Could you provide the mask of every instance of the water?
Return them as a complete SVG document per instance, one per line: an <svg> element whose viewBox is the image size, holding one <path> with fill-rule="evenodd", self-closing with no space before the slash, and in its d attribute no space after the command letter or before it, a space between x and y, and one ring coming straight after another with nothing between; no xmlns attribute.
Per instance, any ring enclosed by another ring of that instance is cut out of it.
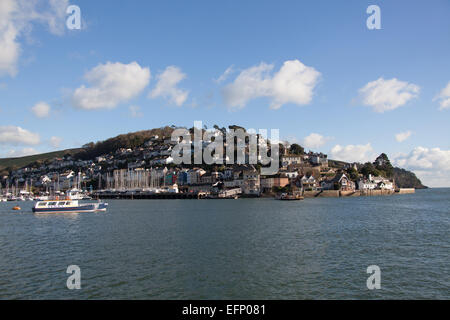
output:
<svg viewBox="0 0 450 320"><path fill-rule="evenodd" d="M32 202L21 202L22 212L16 213L10 209L15 203L0 203L0 299L298 299L450 299L450 189L417 190L416 194L379 197L311 199L288 202L269 199L213 200L110 200L108 213L37 216L30 213ZM367 267L374 264L381 268L381 290L367 290ZM68 290L66 268L74 264L81 268L81 290Z"/></svg>

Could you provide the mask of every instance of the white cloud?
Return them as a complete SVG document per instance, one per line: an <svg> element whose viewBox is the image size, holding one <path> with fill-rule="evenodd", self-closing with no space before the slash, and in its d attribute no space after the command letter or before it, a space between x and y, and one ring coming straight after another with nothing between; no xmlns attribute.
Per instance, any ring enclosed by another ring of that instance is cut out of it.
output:
<svg viewBox="0 0 450 320"><path fill-rule="evenodd" d="M12 0L5 0L0 2L0 75L5 74L15 75L17 71L16 66L20 50L20 45L15 41L20 31L18 26L14 24L13 16L17 10L17 4Z"/></svg>
<svg viewBox="0 0 450 320"><path fill-rule="evenodd" d="M50 144L55 148L59 148L61 143L63 139L60 137L52 136L50 139Z"/></svg>
<svg viewBox="0 0 450 320"><path fill-rule="evenodd" d="M339 160L347 162L358 162L362 163L370 161L374 158L373 149L370 143L365 144L367 145L349 145L345 146L337 145L332 148L330 153L331 155L331 159L335 160Z"/></svg>
<svg viewBox="0 0 450 320"><path fill-rule="evenodd" d="M439 187L450 186L450 150L442 150L439 148L428 148L419 146L415 148L408 154L403 154L394 158L393 163L397 166L414 171L424 184L430 186Z"/></svg>
<svg viewBox="0 0 450 320"><path fill-rule="evenodd" d="M40 139L39 134L33 133L27 130L20 127L14 126L0 126L0 144L7 145L17 145L21 144L28 145L36 145L40 143Z"/></svg>
<svg viewBox="0 0 450 320"><path fill-rule="evenodd" d="M304 147L308 148L309 149L316 149L322 146L328 142L331 138L329 137L325 137L319 134L315 133L311 133L311 134L304 138L302 143Z"/></svg>
<svg viewBox="0 0 450 320"><path fill-rule="evenodd" d="M39 152L33 148L24 148L20 150L13 150L15 149L10 150L7 154L7 157L13 157L11 158L22 157L36 154Z"/></svg>
<svg viewBox="0 0 450 320"><path fill-rule="evenodd" d="M431 149L419 146L417 147L407 155L402 155L398 156L395 160L398 165L412 169L426 170L431 169L450 170L450 150L442 150L439 148L431 148Z"/></svg>
<svg viewBox="0 0 450 320"><path fill-rule="evenodd" d="M143 117L143 113L141 112L141 108L138 106L129 106L130 116L134 118L139 118Z"/></svg>
<svg viewBox="0 0 450 320"><path fill-rule="evenodd" d="M149 97L152 98L162 97L168 99L172 103L178 106L183 105L187 98L189 93L189 91L182 89L177 88L177 84L181 81L186 78L186 74L182 73L181 69L175 66L168 66L162 73L157 76L158 81L154 89L150 92Z"/></svg>
<svg viewBox="0 0 450 320"><path fill-rule="evenodd" d="M36 117L43 118L48 116L50 112L50 107L47 103L43 102L39 102L34 106L32 107L32 111L35 115Z"/></svg>
<svg viewBox="0 0 450 320"><path fill-rule="evenodd" d="M402 142L408 139L412 134L412 132L410 131L405 131L407 132L402 132L395 135L395 139L399 142Z"/></svg>
<svg viewBox="0 0 450 320"><path fill-rule="evenodd" d="M450 107L450 82L449 82L446 87L442 89L440 93L440 94L432 101L439 100L440 106L439 110L449 109Z"/></svg>
<svg viewBox="0 0 450 320"><path fill-rule="evenodd" d="M227 85L221 90L226 104L230 107L235 108L243 108L250 100L261 97L267 97L271 99L270 109L279 109L283 104L292 103L299 105L309 104L312 99L315 87L321 74L313 68L306 66L298 60L293 60L289 61L285 61L279 71L272 75L271 72L275 66L265 63L243 70L236 78L233 82Z"/></svg>
<svg viewBox="0 0 450 320"><path fill-rule="evenodd" d="M143 68L136 62L125 64L118 62L114 63L108 62L105 64L100 64L85 74L85 78L91 85L91 87L82 86L75 90L72 97L72 104L76 107L87 110L104 109L110 109L115 107L120 103L125 102L139 94L148 84L150 80L150 72L149 68Z"/></svg>
<svg viewBox="0 0 450 320"><path fill-rule="evenodd" d="M234 71L233 64L232 66L228 67L222 75L218 78L214 80L216 83L220 83L224 81L228 78L230 74L232 74Z"/></svg>
<svg viewBox="0 0 450 320"><path fill-rule="evenodd" d="M381 78L379 79L368 83L368 84L359 90L360 97L364 105L372 107L374 111L381 113L386 111L393 110L404 105L410 100L417 97L420 90L420 86L406 82L400 81L395 78L388 80Z"/></svg>
<svg viewBox="0 0 450 320"><path fill-rule="evenodd" d="M51 33L60 35L64 33L65 17L65 11L69 3L69 0L37 0L33 1L25 0L0 0L0 75L8 74L13 77L17 72L17 65L21 49L19 38L30 33L34 22L47 24Z"/></svg>

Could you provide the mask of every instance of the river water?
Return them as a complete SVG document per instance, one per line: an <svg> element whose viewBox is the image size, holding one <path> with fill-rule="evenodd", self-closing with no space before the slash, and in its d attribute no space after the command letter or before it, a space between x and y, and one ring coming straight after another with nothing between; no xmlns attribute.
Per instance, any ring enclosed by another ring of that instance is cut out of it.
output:
<svg viewBox="0 0 450 320"><path fill-rule="evenodd" d="M307 199L303 201L279 201L271 199L207 200L110 200L108 212L91 214L46 215L40 216L31 214L32 202L21 202L22 212L11 211L15 203L0 203L0 299L415 299L450 299L450 189L418 190L415 194L374 197ZM69 276L66 272L68 265L78 265L81 271L81 290L69 290L65 283ZM367 269L371 265L378 265L381 271L381 290L367 290Z"/></svg>

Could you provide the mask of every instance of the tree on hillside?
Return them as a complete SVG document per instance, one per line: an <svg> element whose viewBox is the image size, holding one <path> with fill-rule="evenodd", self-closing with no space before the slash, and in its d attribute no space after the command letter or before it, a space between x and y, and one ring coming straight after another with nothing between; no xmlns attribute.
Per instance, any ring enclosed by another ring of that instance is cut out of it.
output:
<svg viewBox="0 0 450 320"><path fill-rule="evenodd" d="M365 176L367 177L370 174L374 176L379 176L380 174L380 173L375 167L372 163L368 162L366 162L361 169L361 173Z"/></svg>
<svg viewBox="0 0 450 320"><path fill-rule="evenodd" d="M394 169L388 157L385 153L383 153L379 156L378 156L373 164L378 171L380 171L381 174L386 177L392 177L394 174Z"/></svg>
<svg viewBox="0 0 450 320"><path fill-rule="evenodd" d="M304 148L298 144L295 143L290 146L290 153L298 155L303 155L304 153Z"/></svg>
<svg viewBox="0 0 450 320"><path fill-rule="evenodd" d="M358 172L354 167L351 167L347 169L346 172L348 176L352 181L356 181L358 178L359 177Z"/></svg>

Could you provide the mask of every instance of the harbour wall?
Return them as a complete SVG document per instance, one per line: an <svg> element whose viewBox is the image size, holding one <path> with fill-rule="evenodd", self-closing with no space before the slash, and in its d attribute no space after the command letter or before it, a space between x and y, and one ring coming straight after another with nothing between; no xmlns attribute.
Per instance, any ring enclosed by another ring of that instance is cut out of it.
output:
<svg viewBox="0 0 450 320"><path fill-rule="evenodd" d="M415 193L415 189L413 188L400 188L398 192L400 194L410 194Z"/></svg>
<svg viewBox="0 0 450 320"><path fill-rule="evenodd" d="M378 196L391 195L395 193L393 190L361 190L349 191L327 190L321 191L304 191L303 195L305 198L326 197L349 197L370 196ZM398 193L414 193L414 189L403 190L403 191Z"/></svg>
<svg viewBox="0 0 450 320"><path fill-rule="evenodd" d="M345 191L333 190L311 191L304 191L303 196L306 198L317 198L321 197L326 198L335 197L333 198L344 197L373 196L382 196L396 194L408 194L415 193L415 189L411 188L401 188L396 192L388 190L365 190ZM140 193L136 194L124 193L112 193L104 193L94 194L94 198L109 199L200 199L207 198L207 193ZM262 194L261 197L274 198L274 194ZM240 197L257 197L254 195L240 195Z"/></svg>
<svg viewBox="0 0 450 320"><path fill-rule="evenodd" d="M203 199L206 195L202 193L149 193L131 194L127 193L122 194L118 193L102 193L98 194L94 194L94 198L107 199L132 199L130 200L139 199Z"/></svg>
<svg viewBox="0 0 450 320"><path fill-rule="evenodd" d="M361 192L360 190L357 190L353 191L341 191L340 194L341 197L352 197L361 196Z"/></svg>
<svg viewBox="0 0 450 320"><path fill-rule="evenodd" d="M321 191L304 191L303 196L306 198L325 197L338 197L340 196L338 190L325 190Z"/></svg>
<svg viewBox="0 0 450 320"><path fill-rule="evenodd" d="M378 196L387 195L391 195L395 193L395 191L391 190L361 190L361 196Z"/></svg>

